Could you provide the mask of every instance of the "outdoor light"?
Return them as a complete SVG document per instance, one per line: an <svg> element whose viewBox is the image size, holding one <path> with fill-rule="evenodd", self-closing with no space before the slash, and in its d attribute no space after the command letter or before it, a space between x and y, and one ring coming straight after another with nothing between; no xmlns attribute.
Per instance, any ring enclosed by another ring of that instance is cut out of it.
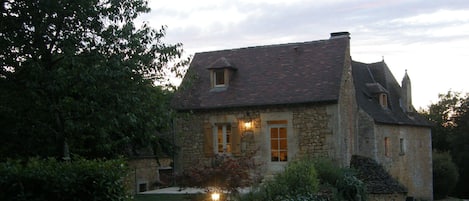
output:
<svg viewBox="0 0 469 201"><path fill-rule="evenodd" d="M251 129L252 125L252 122L250 121L245 121L244 124L245 130L247 130Z"/></svg>
<svg viewBox="0 0 469 201"><path fill-rule="evenodd" d="M215 192L211 194L211 197L213 201L218 201L220 198L220 194L216 192Z"/></svg>

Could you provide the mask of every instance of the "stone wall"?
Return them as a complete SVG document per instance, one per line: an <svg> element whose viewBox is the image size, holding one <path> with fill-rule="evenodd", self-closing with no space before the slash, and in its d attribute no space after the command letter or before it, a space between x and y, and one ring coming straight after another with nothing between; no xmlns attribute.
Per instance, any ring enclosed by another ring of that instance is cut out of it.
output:
<svg viewBox="0 0 469 201"><path fill-rule="evenodd" d="M426 200L433 200L432 162L431 133L430 128L413 126L381 124L376 124L370 116L360 109L359 115L360 121L358 127L358 131L360 139L358 154L372 158L377 161L395 178L399 180L408 190L408 196ZM385 138L388 138L388 154L386 154Z"/></svg>
<svg viewBox="0 0 469 201"><path fill-rule="evenodd" d="M337 111L336 127L338 130L334 132L340 135L336 135L334 140L336 149L334 153L335 154L334 158L336 158L341 166L348 166L351 159L352 155L354 155L358 149L358 139L356 127L357 123L357 116L358 106L356 100L355 89L353 81L352 72L351 60L350 53L350 49L348 45L345 55L344 66L343 68L340 89Z"/></svg>
<svg viewBox="0 0 469 201"><path fill-rule="evenodd" d="M128 159L128 163L130 172L128 176L127 181L129 189L131 188L133 193L137 193L145 191L157 189L159 186L164 185L160 180L160 176L159 173L160 167L164 167L168 168L170 164L171 159L160 159L160 164L159 166L156 157L140 157Z"/></svg>
<svg viewBox="0 0 469 201"><path fill-rule="evenodd" d="M282 162L270 162L270 135L267 126L267 121L274 120L288 120L288 161L294 160L300 157L309 156L334 157L334 131L338 128L332 128L338 124L332 124L335 115L337 116L336 110L337 104L312 104L309 105L248 108L205 111L198 111L191 114L183 114L184 117L177 120L175 128L179 146L181 148L175 165L178 172L182 172L185 169L211 161L211 157L204 154L204 126L208 125L212 125L218 121L232 122L237 120L239 127L239 134L242 135L240 143L241 149L241 154L256 152L255 159L264 171L265 175L282 169L286 163ZM243 122L247 120L252 120L252 129L246 133L243 129Z"/></svg>
<svg viewBox="0 0 469 201"><path fill-rule="evenodd" d="M424 127L389 125L377 125L376 130L378 142L382 144L377 150L378 160L389 172L408 188L408 196L420 199L429 200L433 200L432 160L431 135L430 128ZM390 154L386 157L383 142L384 144L384 138L389 138L391 146L390 147ZM403 144L401 146L401 139Z"/></svg>

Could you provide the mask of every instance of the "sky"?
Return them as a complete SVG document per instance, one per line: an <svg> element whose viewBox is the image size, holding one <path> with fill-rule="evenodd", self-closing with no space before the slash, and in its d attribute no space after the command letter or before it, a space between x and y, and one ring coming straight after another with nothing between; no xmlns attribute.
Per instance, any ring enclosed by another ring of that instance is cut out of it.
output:
<svg viewBox="0 0 469 201"><path fill-rule="evenodd" d="M465 0L169 0L149 0L150 12L139 17L137 21L144 21L154 28L159 28L163 25L167 26L164 43L182 43L186 56L201 52L256 46L328 39L332 32L348 31L351 35L351 56L353 60L368 63L385 61L399 83L402 79L406 70L411 79L413 104L416 109L425 108L429 105L438 101L438 94L445 93L450 90L465 93L469 92L469 1Z"/></svg>

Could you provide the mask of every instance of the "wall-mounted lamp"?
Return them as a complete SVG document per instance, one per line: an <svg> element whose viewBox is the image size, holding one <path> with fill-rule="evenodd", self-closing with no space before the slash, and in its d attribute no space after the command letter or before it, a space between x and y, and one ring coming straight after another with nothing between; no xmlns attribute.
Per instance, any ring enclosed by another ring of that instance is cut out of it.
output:
<svg viewBox="0 0 469 201"><path fill-rule="evenodd" d="M243 127L242 137L243 135L243 137L247 135L253 134L253 121L249 112L247 112L243 120L242 119L243 125L242 123Z"/></svg>
<svg viewBox="0 0 469 201"><path fill-rule="evenodd" d="M244 123L244 127L245 131L251 130L252 126L252 121L250 120L246 120Z"/></svg>

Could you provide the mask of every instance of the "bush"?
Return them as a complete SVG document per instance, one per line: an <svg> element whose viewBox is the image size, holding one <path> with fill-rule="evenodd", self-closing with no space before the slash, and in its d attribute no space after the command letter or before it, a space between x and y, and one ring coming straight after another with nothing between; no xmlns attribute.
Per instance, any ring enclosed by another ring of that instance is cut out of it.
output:
<svg viewBox="0 0 469 201"><path fill-rule="evenodd" d="M127 172L124 160L91 160L79 159L68 162L61 162L54 159L48 159L44 160L38 159L31 159L25 162L19 161L9 161L0 163L0 200L23 201L40 201L59 200L82 201L94 200L97 201L118 201L130 199L124 186L124 178Z"/></svg>
<svg viewBox="0 0 469 201"><path fill-rule="evenodd" d="M345 171L341 178L338 180L335 187L337 188L336 199L338 200L359 201L366 200L367 197L365 184L349 171Z"/></svg>
<svg viewBox="0 0 469 201"><path fill-rule="evenodd" d="M459 176L457 166L452 162L450 154L447 152L433 152L433 186L434 198L437 199L445 198L452 191L456 184Z"/></svg>
<svg viewBox="0 0 469 201"><path fill-rule="evenodd" d="M268 181L259 187L254 191L247 194L240 198L243 201L255 201L259 200L278 201L305 201L338 200L362 201L367 199L366 188L364 183L355 176L356 172L352 169L348 168L341 168L333 163L330 159L322 158L313 160L307 159L290 163L284 172L275 176L273 180Z"/></svg>
<svg viewBox="0 0 469 201"><path fill-rule="evenodd" d="M335 186L338 180L342 177L344 170L333 163L332 160L325 158L319 158L314 160L314 165L316 169L318 174L318 178L320 179L321 184L329 184Z"/></svg>
<svg viewBox="0 0 469 201"><path fill-rule="evenodd" d="M182 174L176 177L178 184L182 187L191 187L204 188L207 194L214 191L221 191L228 192L231 198L236 197L239 195L238 189L241 187L248 187L255 183L260 181L260 176L249 171L257 168L258 164L256 164L253 158L255 152L239 157L234 157L226 155L217 155L213 157L210 164L201 163L185 170ZM193 200L197 200L195 197Z"/></svg>
<svg viewBox="0 0 469 201"><path fill-rule="evenodd" d="M316 170L314 167L313 161L309 160L298 161L292 162L286 167L285 171L274 176L273 180L268 181L256 191L250 193L242 197L242 200L248 201L253 200L287 201L288 200L317 200L316 194L319 188L319 180L317 176Z"/></svg>

